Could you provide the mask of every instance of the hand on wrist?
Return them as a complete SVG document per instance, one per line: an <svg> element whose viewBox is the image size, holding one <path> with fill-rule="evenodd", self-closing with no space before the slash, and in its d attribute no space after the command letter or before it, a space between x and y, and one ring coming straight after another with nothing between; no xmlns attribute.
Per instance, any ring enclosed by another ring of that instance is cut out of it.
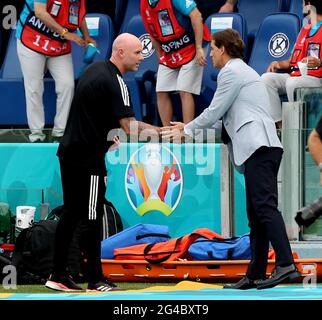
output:
<svg viewBox="0 0 322 320"><path fill-rule="evenodd" d="M64 36L69 32L68 29L64 28L62 32L60 32L60 36L62 37L66 37Z"/></svg>

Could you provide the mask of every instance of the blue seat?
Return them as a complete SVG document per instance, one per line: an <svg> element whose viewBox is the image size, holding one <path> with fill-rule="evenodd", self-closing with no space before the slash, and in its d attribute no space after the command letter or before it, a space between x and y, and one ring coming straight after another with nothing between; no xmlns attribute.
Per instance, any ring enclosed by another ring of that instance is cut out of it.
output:
<svg viewBox="0 0 322 320"><path fill-rule="evenodd" d="M245 19L244 15L240 13L228 12L230 13L215 13L209 16L207 20L206 19L206 24L208 27L211 33L212 34L220 29L222 30L230 26L226 24L228 18L232 19L232 26L231 24L232 29L237 30L245 43L247 40L248 30L248 26Z"/></svg>
<svg viewBox="0 0 322 320"><path fill-rule="evenodd" d="M213 67L212 60L210 56L210 45L207 55L207 64L204 69L202 85L201 94L195 98L197 107L196 111L196 115L200 114L203 110L203 109L209 105L212 99L217 86L216 81L219 70ZM207 25L212 34L216 31L213 27L215 23L219 26L222 19L232 18L232 28L238 31L242 38L246 44L247 34L247 26L244 18L241 14L237 13L217 13L210 15L206 21Z"/></svg>
<svg viewBox="0 0 322 320"><path fill-rule="evenodd" d="M3 79L12 79L21 78L23 77L18 58L16 44L15 32L16 31L12 30L9 39L6 50L6 52L2 67L0 71L0 78Z"/></svg>
<svg viewBox="0 0 322 320"><path fill-rule="evenodd" d="M281 9L282 12L289 12L290 8L290 4L292 0L282 0Z"/></svg>
<svg viewBox="0 0 322 320"><path fill-rule="evenodd" d="M88 26L89 32L91 37L96 40L98 49L99 49L100 53L95 55L93 62L104 60L110 57L112 49L112 45L115 36L114 31L114 26L112 20L108 15L96 13L91 13L86 15L86 21ZM82 71L87 65L83 63L83 58L85 49L73 42L72 45L72 54L74 69L76 79Z"/></svg>
<svg viewBox="0 0 322 320"><path fill-rule="evenodd" d="M266 72L267 68L272 61L277 60L275 61L287 60L290 56L300 30L301 23L300 19L296 14L290 13L276 13L267 16L263 21L257 33L248 64L257 71L260 75Z"/></svg>
<svg viewBox="0 0 322 320"><path fill-rule="evenodd" d="M128 25L132 17L133 17L140 14L140 0L127 0L127 2L126 7L123 2L123 9L125 6L125 10L122 23L120 27L119 33L128 32L129 32L130 28L129 30Z"/></svg>
<svg viewBox="0 0 322 320"><path fill-rule="evenodd" d="M138 14L131 18L123 28L123 32L128 32L138 37L142 43L143 49L142 53L144 57L137 72L129 72L124 75L124 79L131 93L131 97L135 115L138 120L142 120L146 115L152 121L156 120L151 118L155 118L155 77L158 67L158 61L156 53L152 46L151 39L144 26L141 16Z"/></svg>
<svg viewBox="0 0 322 320"><path fill-rule="evenodd" d="M124 16L126 11L127 3L128 5L128 0L116 0L115 5L115 11L114 26L115 32L118 33L124 20Z"/></svg>
<svg viewBox="0 0 322 320"><path fill-rule="evenodd" d="M264 18L269 14L277 12L281 12L283 3L281 2L284 0L268 0L264 1L254 0L238 0L237 6L239 13L243 14L247 22L248 33L250 38L254 38L259 27Z"/></svg>
<svg viewBox="0 0 322 320"><path fill-rule="evenodd" d="M301 19L303 19L303 0L290 0L289 12L297 14L300 18Z"/></svg>
<svg viewBox="0 0 322 320"><path fill-rule="evenodd" d="M0 73L0 94L1 98L0 119L0 125L9 126L22 125L27 126L26 106L24 86L23 81L23 77L18 58L16 45L15 30L12 30L8 43L4 60ZM52 79L45 79L44 84L44 96L45 118L46 124L53 124L54 114L55 116L56 98L54 82Z"/></svg>
<svg viewBox="0 0 322 320"><path fill-rule="evenodd" d="M0 94L1 98L0 119L0 125L13 126L27 126L26 106L24 86L23 81L23 77L17 53L15 31L14 29L11 33L2 67L0 71ZM107 15L101 14L87 14L86 18L98 19L98 29L94 27L89 22L89 31L96 40L101 54L97 55L93 61L105 60L111 53L112 42L114 38L114 31L112 21ZM53 125L56 109L56 101L55 84L49 73L44 79L44 93L43 100L45 111L45 123L50 126ZM81 69L84 67L83 60L84 48L72 43L72 56L73 60L75 77L79 74ZM93 25L95 26L95 21Z"/></svg>
<svg viewBox="0 0 322 320"><path fill-rule="evenodd" d="M1 61L2 59L1 60L2 54L1 56L2 44L2 33L0 29L0 71L1 69Z"/></svg>

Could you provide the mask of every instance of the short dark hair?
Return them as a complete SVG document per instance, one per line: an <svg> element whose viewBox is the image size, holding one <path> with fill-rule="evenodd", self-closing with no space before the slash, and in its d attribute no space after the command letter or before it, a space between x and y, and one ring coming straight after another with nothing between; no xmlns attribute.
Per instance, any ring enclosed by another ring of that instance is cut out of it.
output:
<svg viewBox="0 0 322 320"><path fill-rule="evenodd" d="M215 43L215 44L218 48L222 46L224 46L227 53L231 58L238 58L243 59L244 57L244 53L245 45L238 32L235 30L229 28L221 31L216 32L212 35L212 39Z"/></svg>
<svg viewBox="0 0 322 320"><path fill-rule="evenodd" d="M307 5L309 4L315 7L316 9L317 14L322 14L322 1L320 0L305 0L305 4Z"/></svg>

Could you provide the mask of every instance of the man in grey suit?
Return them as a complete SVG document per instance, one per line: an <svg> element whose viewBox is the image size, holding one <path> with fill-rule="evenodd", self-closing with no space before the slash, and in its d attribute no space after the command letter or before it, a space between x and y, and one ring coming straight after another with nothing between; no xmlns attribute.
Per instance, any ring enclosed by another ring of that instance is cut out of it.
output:
<svg viewBox="0 0 322 320"><path fill-rule="evenodd" d="M278 202L277 187L277 176L283 152L282 146L277 135L274 121L268 113L269 98L265 86L256 72L242 61L244 49L244 44L238 33L230 28L213 34L211 45L211 53L213 65L220 69L217 82L218 86L210 106L198 117L186 125L182 123L175 122L171 127L162 128L162 134L165 139L179 139L184 135L192 137L196 129L204 129L212 127L221 118L223 123L222 140L228 144L231 158L238 170L244 174L246 190L247 212L249 222L252 257L245 277L235 284L226 284L224 288L239 289L245 289L254 288L261 289L273 287L285 280L291 281L301 276L295 265L282 216L277 207ZM269 246L270 242L276 254L276 266L270 277L265 280Z"/></svg>

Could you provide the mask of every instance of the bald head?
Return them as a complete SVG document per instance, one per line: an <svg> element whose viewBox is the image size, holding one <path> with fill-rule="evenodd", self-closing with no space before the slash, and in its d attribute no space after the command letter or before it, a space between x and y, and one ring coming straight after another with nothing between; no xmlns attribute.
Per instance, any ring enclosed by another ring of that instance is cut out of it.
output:
<svg viewBox="0 0 322 320"><path fill-rule="evenodd" d="M121 49L124 50L135 47L140 46L141 44L140 40L135 36L133 34L127 33L122 33L114 40L112 49L114 53L116 51L117 51Z"/></svg>
<svg viewBox="0 0 322 320"><path fill-rule="evenodd" d="M137 37L132 34L128 33L122 33L114 40L112 48L112 55L110 60L116 65L122 74L128 71L137 71L140 63L143 59L142 52L142 45L140 41Z"/></svg>

